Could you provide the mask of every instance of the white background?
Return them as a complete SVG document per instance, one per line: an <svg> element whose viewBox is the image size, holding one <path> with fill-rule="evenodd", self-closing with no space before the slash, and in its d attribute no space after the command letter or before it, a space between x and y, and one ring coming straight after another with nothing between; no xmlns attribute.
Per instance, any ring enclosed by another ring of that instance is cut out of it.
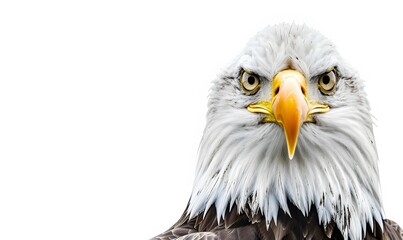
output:
<svg viewBox="0 0 403 240"><path fill-rule="evenodd" d="M320 31L334 42L345 59L358 70L365 81L376 125L375 130L379 154L383 197L386 215L403 225L402 187L403 179L402 135L403 47L401 6L386 0L379 4L349 1L332 1L330 5L322 1L162 1L82 1L1 1L0 6L0 239L147 239L167 229L179 218L188 201L193 181L197 150L204 126L208 90L217 73L238 54L249 38L267 25L286 21L306 24Z"/></svg>

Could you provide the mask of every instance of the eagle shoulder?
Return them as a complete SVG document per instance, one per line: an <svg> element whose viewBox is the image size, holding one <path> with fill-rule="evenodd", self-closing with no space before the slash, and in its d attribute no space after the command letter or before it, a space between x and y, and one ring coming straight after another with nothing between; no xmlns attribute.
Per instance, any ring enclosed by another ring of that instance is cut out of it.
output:
<svg viewBox="0 0 403 240"><path fill-rule="evenodd" d="M325 226L319 223L318 215L316 210L313 206L310 212L305 216L298 208L289 203L289 214L280 209L276 220L267 224L266 220L259 212L254 213L249 209L244 209L240 213L236 205L230 210L227 210L223 218L219 222L217 219L217 213L214 205L205 213L201 213L191 219L186 209L179 220L169 229L163 233L153 238L153 240L219 240L223 239L234 240L241 240L245 239L252 240L258 240L307 239L309 240L326 239L332 240L345 239L335 223L331 222ZM378 224L374 221L375 225L373 231L367 223L367 232L364 240L371 240L379 239L390 240L403 240L403 230L398 224L385 218L384 223L383 232Z"/></svg>
<svg viewBox="0 0 403 240"><path fill-rule="evenodd" d="M384 238L388 240L403 240L403 229L395 222L391 220L387 219L385 219L384 222Z"/></svg>

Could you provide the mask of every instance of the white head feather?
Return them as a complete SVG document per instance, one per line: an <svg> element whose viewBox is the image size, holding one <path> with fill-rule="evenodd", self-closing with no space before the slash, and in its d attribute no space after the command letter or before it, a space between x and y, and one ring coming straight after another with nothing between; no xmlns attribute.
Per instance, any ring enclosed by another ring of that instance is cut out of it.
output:
<svg viewBox="0 0 403 240"><path fill-rule="evenodd" d="M265 216L268 223L276 219L279 208L288 213L287 201L291 202L305 214L309 212L311 207L315 207L318 213L320 223L325 225L334 220L346 239L362 239L366 231L366 223L373 224L374 218L382 228L383 211L381 205L376 150L369 107L363 88L363 82L338 54L333 44L316 31L303 26L280 24L263 30L250 40L245 49L235 60L214 82L209 98L207 122L200 148L195 180L188 211L192 217L206 210L214 203L219 219L223 216L226 209L236 203L240 212L247 206L254 211L259 211ZM291 67L303 73L307 78L308 97L326 104L332 108L329 112L315 116L316 123L306 123L302 125L294 158L290 160L287 154L287 148L283 129L276 123L260 123L262 115L247 111L246 107L250 104L270 99L271 81L277 72ZM334 67L338 69L339 79L336 92L330 96L321 95L317 87L316 76ZM241 69L247 69L262 77L262 86L258 93L252 96L245 95L240 88L239 75Z"/></svg>

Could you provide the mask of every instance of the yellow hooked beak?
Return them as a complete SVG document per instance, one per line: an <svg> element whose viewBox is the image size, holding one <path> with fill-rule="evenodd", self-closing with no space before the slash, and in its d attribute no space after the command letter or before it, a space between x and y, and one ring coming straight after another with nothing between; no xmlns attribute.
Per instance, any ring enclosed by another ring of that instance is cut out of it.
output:
<svg viewBox="0 0 403 240"><path fill-rule="evenodd" d="M326 105L320 104L314 101L309 100L306 95L306 79L301 73L295 70L285 70L280 72L274 77L272 85L272 97L270 101L262 101L256 104L250 104L247 108L250 112L257 113L262 113L266 115L262 122L276 122L283 127L287 143L289 159L292 159L294 155L301 125L305 122L313 122L312 114L328 112L330 108Z"/></svg>

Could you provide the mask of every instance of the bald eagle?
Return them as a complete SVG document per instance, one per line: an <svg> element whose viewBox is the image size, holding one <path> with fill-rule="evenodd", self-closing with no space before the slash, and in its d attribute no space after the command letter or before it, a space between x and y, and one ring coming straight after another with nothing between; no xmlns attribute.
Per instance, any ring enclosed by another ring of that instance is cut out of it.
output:
<svg viewBox="0 0 403 240"><path fill-rule="evenodd" d="M195 179L189 202L182 216L171 228L153 239L245 239L249 240L260 239L403 239L403 231L395 222L385 219L381 201L376 149L369 105L363 87L363 82L358 75L340 56L331 42L315 30L297 24L280 24L265 28L250 40L242 52L214 81L209 97L206 125L200 146Z"/></svg>

